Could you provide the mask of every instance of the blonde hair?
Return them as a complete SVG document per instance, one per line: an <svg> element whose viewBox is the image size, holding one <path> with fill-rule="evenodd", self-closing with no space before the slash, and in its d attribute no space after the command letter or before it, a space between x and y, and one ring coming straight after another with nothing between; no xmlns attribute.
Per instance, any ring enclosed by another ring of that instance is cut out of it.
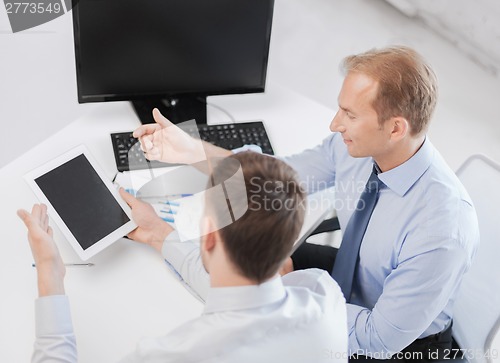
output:
<svg viewBox="0 0 500 363"><path fill-rule="evenodd" d="M416 136L426 131L436 105L438 92L436 75L430 66L416 50L403 46L394 46L381 49L373 49L363 53L346 57L341 64L341 68L345 75L351 72L358 72L368 76L378 82L377 94L371 104L377 113L380 125L392 117L403 117L410 123L410 134Z"/></svg>

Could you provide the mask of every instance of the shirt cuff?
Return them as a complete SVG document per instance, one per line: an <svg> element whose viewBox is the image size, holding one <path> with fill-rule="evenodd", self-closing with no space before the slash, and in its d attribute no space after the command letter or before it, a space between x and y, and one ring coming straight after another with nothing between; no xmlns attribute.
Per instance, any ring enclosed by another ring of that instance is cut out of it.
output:
<svg viewBox="0 0 500 363"><path fill-rule="evenodd" d="M73 334L73 327L71 319L70 308L68 297L65 295L53 295L38 298L35 302L36 335L38 337L52 335Z"/></svg>
<svg viewBox="0 0 500 363"><path fill-rule="evenodd" d="M246 144L241 147L231 150L233 154L235 154L246 151L250 151L262 154L262 149L260 146L253 144Z"/></svg>

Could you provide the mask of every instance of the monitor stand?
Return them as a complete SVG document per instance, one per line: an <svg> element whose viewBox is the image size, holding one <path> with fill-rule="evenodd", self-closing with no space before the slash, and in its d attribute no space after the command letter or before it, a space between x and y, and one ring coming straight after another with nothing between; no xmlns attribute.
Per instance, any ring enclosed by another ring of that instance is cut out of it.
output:
<svg viewBox="0 0 500 363"><path fill-rule="evenodd" d="M135 100L131 101L135 111L142 124L154 123L155 122L152 115L152 109L157 108L168 119L175 124L195 119L197 124L207 124L206 100L206 96L182 96L180 97L171 97L151 99Z"/></svg>

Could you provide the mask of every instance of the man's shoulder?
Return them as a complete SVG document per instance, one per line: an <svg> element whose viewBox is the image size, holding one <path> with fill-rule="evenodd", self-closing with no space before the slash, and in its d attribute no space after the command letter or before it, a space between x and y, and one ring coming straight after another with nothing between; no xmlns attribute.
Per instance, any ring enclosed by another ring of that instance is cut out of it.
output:
<svg viewBox="0 0 500 363"><path fill-rule="evenodd" d="M284 286L289 290L302 290L305 292L317 295L321 297L327 297L330 299L344 299L343 295L339 286L337 283L325 270L315 269L297 270L283 276L282 279Z"/></svg>
<svg viewBox="0 0 500 363"><path fill-rule="evenodd" d="M462 204L463 201L467 204L472 205L472 202L465 188L457 176L445 161L441 155L436 151L434 159L426 172L422 178L422 188L426 190L425 195L437 205L444 206L449 202Z"/></svg>

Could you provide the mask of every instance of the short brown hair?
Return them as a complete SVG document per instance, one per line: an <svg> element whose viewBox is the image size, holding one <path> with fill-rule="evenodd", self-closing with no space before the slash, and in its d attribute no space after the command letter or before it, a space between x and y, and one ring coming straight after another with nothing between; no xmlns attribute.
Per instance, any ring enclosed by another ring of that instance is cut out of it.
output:
<svg viewBox="0 0 500 363"><path fill-rule="evenodd" d="M377 94L374 99L372 105L377 113L380 125L392 117L403 116L410 124L410 133L414 136L426 131L437 101L437 81L436 76L429 64L413 49L402 46L396 46L380 49L373 49L361 54L353 55L344 58L341 67L345 74L352 72L359 72L372 78L378 82Z"/></svg>
<svg viewBox="0 0 500 363"><path fill-rule="evenodd" d="M296 177L295 171L285 163L272 157L252 152L242 152L231 156L217 163L212 173L211 179L214 185L224 182L226 188L231 188L231 176L234 172L233 165L236 160L241 167L246 191L239 199L233 197L226 201L233 211L239 208L238 204L245 204L248 208L240 218L219 230L220 235L229 259L240 274L258 283L265 281L275 275L283 262L291 253L293 243L297 239L303 223L305 212L305 195ZM221 201L207 196L207 212L217 218L225 212L218 213L217 208L223 209Z"/></svg>

